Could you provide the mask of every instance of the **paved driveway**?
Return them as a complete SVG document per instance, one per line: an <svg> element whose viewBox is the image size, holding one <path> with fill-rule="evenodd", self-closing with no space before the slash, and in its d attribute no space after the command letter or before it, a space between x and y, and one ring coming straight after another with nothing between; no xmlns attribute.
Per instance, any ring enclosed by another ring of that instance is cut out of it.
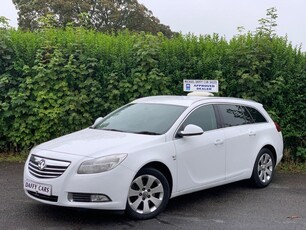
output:
<svg viewBox="0 0 306 230"><path fill-rule="evenodd" d="M292 174L276 173L271 185L264 189L253 189L246 181L231 184L187 195L172 199L163 213L154 219L143 221L130 220L124 215L92 210L72 209L46 205L38 203L26 197L23 191L22 182L23 164L11 163L0 163L0 200L0 229L113 229L203 229L263 229L267 230L274 229L289 229L306 230L306 174Z"/></svg>

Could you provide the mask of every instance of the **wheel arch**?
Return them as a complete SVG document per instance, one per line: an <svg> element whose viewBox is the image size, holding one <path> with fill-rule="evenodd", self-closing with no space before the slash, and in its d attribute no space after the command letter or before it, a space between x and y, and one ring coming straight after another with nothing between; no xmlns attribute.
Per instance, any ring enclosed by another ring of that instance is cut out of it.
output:
<svg viewBox="0 0 306 230"><path fill-rule="evenodd" d="M271 145L266 145L262 147L262 149L266 148L270 150L272 152L275 163L276 165L277 160L277 156L275 148Z"/></svg>
<svg viewBox="0 0 306 230"><path fill-rule="evenodd" d="M164 164L160 162L156 161L148 163L141 168L141 169L146 168L153 168L161 172L166 178L169 184L170 190L170 195L171 197L173 186L173 180L172 175L168 167Z"/></svg>

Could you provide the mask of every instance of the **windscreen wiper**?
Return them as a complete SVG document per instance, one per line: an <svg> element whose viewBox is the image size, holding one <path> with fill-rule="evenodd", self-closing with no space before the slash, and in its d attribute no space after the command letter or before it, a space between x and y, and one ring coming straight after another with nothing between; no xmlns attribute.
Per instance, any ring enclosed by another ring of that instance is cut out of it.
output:
<svg viewBox="0 0 306 230"><path fill-rule="evenodd" d="M140 131L138 132L134 132L132 133L141 134L154 135L162 135L159 133L148 131Z"/></svg>
<svg viewBox="0 0 306 230"><path fill-rule="evenodd" d="M101 130L111 131L122 132L126 132L121 130L115 129L102 129Z"/></svg>

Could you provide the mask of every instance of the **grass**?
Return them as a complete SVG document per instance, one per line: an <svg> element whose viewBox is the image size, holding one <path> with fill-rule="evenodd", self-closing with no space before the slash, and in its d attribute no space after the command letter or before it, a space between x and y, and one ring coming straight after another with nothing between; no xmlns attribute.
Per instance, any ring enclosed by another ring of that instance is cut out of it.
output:
<svg viewBox="0 0 306 230"><path fill-rule="evenodd" d="M296 162L290 161L292 162L284 161L286 162L281 162L277 167L277 171L280 172L300 173L305 173L306 175L306 162Z"/></svg>
<svg viewBox="0 0 306 230"><path fill-rule="evenodd" d="M303 160L305 161L297 161L293 159L292 154L289 149L284 149L283 156L283 158L279 165L277 167L277 171L281 172L300 173L306 173L306 159Z"/></svg>
<svg viewBox="0 0 306 230"><path fill-rule="evenodd" d="M26 161L28 154L28 152L23 152L21 153L0 153L0 162L5 162L20 163L24 163Z"/></svg>

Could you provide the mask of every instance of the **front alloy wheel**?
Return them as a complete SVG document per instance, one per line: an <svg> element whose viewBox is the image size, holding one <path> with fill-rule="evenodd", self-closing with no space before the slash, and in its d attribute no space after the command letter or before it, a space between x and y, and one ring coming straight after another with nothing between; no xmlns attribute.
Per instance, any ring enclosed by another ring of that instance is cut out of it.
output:
<svg viewBox="0 0 306 230"><path fill-rule="evenodd" d="M275 162L272 152L268 149L263 148L259 153L255 162L254 168L253 171L252 179L255 185L256 186L260 188L266 187L271 182L274 170Z"/></svg>
<svg viewBox="0 0 306 230"><path fill-rule="evenodd" d="M154 217L160 213L166 206L168 202L170 194L170 190L168 181L162 173L155 169L151 168L146 168L139 171L132 182L129 189L128 195L127 206L126 210L127 214L136 219L148 219Z"/></svg>

